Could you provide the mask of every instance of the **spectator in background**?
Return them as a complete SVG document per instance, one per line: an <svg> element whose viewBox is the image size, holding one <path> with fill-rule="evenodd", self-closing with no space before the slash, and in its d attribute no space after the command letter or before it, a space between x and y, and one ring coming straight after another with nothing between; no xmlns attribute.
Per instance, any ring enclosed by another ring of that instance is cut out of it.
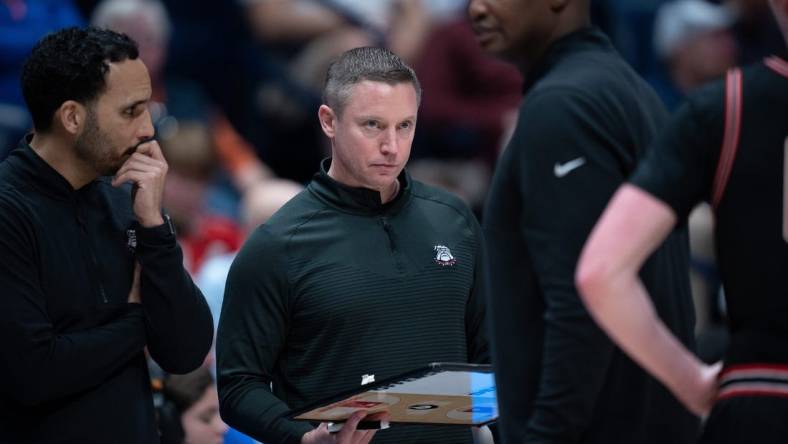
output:
<svg viewBox="0 0 788 444"><path fill-rule="evenodd" d="M734 13L727 7L714 4L704 0L679 0L662 5L658 11L654 27L654 45L657 55L665 64L668 72L669 80L656 88L670 110L674 109L687 93L704 84L721 77L726 71L737 63L738 53L735 39L731 29L735 21Z"/></svg>
<svg viewBox="0 0 788 444"><path fill-rule="evenodd" d="M71 26L81 26L85 22L71 0L8 0L0 2L0 160L4 159L11 148L31 129L31 121L25 107L19 84L23 63L36 42L46 34Z"/></svg>
<svg viewBox="0 0 788 444"><path fill-rule="evenodd" d="M665 388L638 367L600 331L584 307L574 285L574 271L581 247L612 193L630 174L669 115L655 93L618 54L605 34L590 24L590 0L470 0L469 13L480 44L486 50L507 59L523 72L526 90L514 135L497 165L483 219L488 261L486 279L499 406L501 435L507 443L691 443L696 437L698 422ZM686 230L677 230L644 267L643 274L658 307L679 337L690 347L693 343L693 314L689 286Z"/></svg>
<svg viewBox="0 0 788 444"><path fill-rule="evenodd" d="M219 405L217 392L212 375L206 367L201 367L192 372L184 375L170 375L165 378L162 389L163 403L159 410L159 424L161 435L161 444L223 444L229 428L222 420L219 414ZM247 438L246 442L253 442Z"/></svg>
<svg viewBox="0 0 788 444"><path fill-rule="evenodd" d="M140 59L144 62L150 73L153 90L153 100L160 103L165 101L164 69L171 32L171 23L167 11L162 3L157 0L105 0L98 3L90 20L93 26L110 29L129 36L138 42L139 47Z"/></svg>

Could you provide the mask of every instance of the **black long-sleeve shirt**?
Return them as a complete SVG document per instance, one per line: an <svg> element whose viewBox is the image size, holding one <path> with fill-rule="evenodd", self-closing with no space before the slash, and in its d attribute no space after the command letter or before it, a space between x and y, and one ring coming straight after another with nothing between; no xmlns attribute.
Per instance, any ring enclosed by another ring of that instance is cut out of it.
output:
<svg viewBox="0 0 788 444"><path fill-rule="evenodd" d="M506 443L686 443L694 440L698 423L670 394L615 347L589 316L574 286L574 271L582 246L613 192L625 180L668 115L654 92L623 61L601 31L586 28L556 41L527 79L528 92L522 104L517 128L497 167L483 221L487 243L490 320L501 420L499 429ZM641 275L662 318L686 345L692 343L694 318L688 279L688 258L686 230L676 231L644 266Z"/></svg>
<svg viewBox="0 0 788 444"><path fill-rule="evenodd" d="M233 263L227 281L217 339L218 383L222 416L232 427L267 443L299 443L303 434L312 429L309 423L289 421L280 417L288 411L359 385L363 374L374 374L379 381L435 361L489 363L481 280L482 254L481 230L469 209L454 196L400 176L402 190L394 200L382 206L378 191L344 186L327 176L327 163L303 193L296 196L251 236ZM448 444L471 443L469 429L413 426L396 426L379 432L373 442Z"/></svg>
<svg viewBox="0 0 788 444"><path fill-rule="evenodd" d="M182 266L182 254L167 224L147 229L138 224L133 213L129 187L113 188L108 178L100 178L75 191L67 181L23 142L0 166L0 337L4 338L0 351L0 442L62 442L66 443L113 442L144 443L158 442L144 346L166 372L185 373L201 365L212 343L212 320L206 302ZM141 304L127 303L136 261L141 265Z"/></svg>

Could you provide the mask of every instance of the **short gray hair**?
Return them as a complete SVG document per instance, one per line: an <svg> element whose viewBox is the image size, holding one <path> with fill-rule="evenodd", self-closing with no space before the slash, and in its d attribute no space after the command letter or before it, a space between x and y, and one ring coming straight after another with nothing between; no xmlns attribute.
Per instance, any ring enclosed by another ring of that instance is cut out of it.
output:
<svg viewBox="0 0 788 444"><path fill-rule="evenodd" d="M395 54L387 49L376 47L360 47L345 52L331 62L328 68L323 93L323 102L340 115L351 94L352 86L365 80L385 83L392 85L403 83L411 83L416 93L418 104L421 100L421 87L414 70Z"/></svg>

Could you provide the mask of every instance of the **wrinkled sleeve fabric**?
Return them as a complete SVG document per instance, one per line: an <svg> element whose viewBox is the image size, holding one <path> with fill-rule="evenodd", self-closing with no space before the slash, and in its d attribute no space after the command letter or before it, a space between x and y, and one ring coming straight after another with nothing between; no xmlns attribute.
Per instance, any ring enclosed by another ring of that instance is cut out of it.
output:
<svg viewBox="0 0 788 444"><path fill-rule="evenodd" d="M183 255L169 224L149 228L137 226L137 258L142 268L140 285L142 304L145 312L147 323L148 348L153 359L167 372L179 374L187 373L199 367L207 355L213 342L213 321L207 302L183 266Z"/></svg>
<svg viewBox="0 0 788 444"><path fill-rule="evenodd" d="M11 194L0 192L0 286L2 293L0 300L0 335L3 339L3 345L0 349L0 378L3 382L3 391L23 405L36 406L98 386L142 351L146 341L144 314L141 305L129 304L116 308L101 325L74 332L57 332L47 312L47 298L41 286L35 235L32 229L32 219L27 216ZM58 297L70 297L66 294Z"/></svg>
<svg viewBox="0 0 788 444"><path fill-rule="evenodd" d="M307 423L290 421L282 417L290 408L273 394L271 386L274 371L285 344L288 327L291 286L287 276L285 249L279 247L280 242L269 233L266 226L259 228L246 243L232 264L227 281L217 337L217 368L221 415L226 422L236 429L262 442L299 443L303 435L313 428Z"/></svg>
<svg viewBox="0 0 788 444"><path fill-rule="evenodd" d="M670 120L664 131L660 133L643 161L630 179L631 183L656 197L670 206L680 221L685 220L698 202L711 200L712 187L725 129L723 123L725 119L723 101L723 87L717 83L700 90L692 96L681 106Z"/></svg>
<svg viewBox="0 0 788 444"><path fill-rule="evenodd" d="M623 157L626 153L607 124L605 114L585 92L567 88L551 88L531 94L523 105L516 132L509 149L519 149L518 166L521 193L523 200L522 231L546 306L544 317L545 327L539 386L526 432L527 443L577 443L592 419L597 398L603 386L614 348L613 344L597 326L584 306L574 285L574 272L580 252L592 228L615 190L625 179L626 172Z"/></svg>

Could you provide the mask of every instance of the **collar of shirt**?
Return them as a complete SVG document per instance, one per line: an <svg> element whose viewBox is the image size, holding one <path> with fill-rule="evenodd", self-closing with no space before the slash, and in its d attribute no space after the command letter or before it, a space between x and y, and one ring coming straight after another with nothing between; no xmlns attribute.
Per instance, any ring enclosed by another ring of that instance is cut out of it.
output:
<svg viewBox="0 0 788 444"><path fill-rule="evenodd" d="M33 135L28 133L20 142L17 148L10 153L6 161L13 164L22 182L26 184L31 184L37 189L53 198L61 200L73 200L77 194L88 191L95 185L96 181L90 183L79 190L75 190L65 178L36 153L30 145Z"/></svg>
<svg viewBox="0 0 788 444"><path fill-rule="evenodd" d="M327 174L332 158L326 158L321 162L320 171L316 173L309 185L308 189L319 198L330 205L340 210L353 213L370 215L385 214L393 214L399 211L409 200L411 196L411 179L404 169L398 177L399 189L397 196L389 202L382 204L379 191L360 187L351 187L338 182Z"/></svg>
<svg viewBox="0 0 788 444"><path fill-rule="evenodd" d="M536 82L543 77L562 59L569 53L581 52L591 50L615 51L614 47L607 36L598 27L590 26L570 33L561 37L552 43L545 51L538 60L524 76L523 93L527 93Z"/></svg>

